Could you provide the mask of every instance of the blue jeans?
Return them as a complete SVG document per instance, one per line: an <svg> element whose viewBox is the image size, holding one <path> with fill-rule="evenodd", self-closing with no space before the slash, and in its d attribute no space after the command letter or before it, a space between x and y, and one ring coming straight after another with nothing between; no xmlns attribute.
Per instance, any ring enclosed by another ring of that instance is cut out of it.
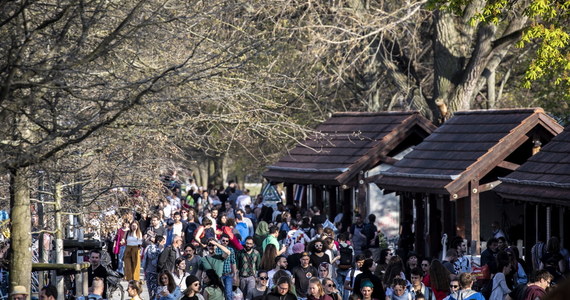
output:
<svg viewBox="0 0 570 300"><path fill-rule="evenodd" d="M127 246L120 246L120 250L118 256L118 265L117 272L124 274L124 258L126 247Z"/></svg>
<svg viewBox="0 0 570 300"><path fill-rule="evenodd" d="M228 300L233 300L233 276L231 275L223 275L221 278L222 281L224 285L225 291L225 299Z"/></svg>

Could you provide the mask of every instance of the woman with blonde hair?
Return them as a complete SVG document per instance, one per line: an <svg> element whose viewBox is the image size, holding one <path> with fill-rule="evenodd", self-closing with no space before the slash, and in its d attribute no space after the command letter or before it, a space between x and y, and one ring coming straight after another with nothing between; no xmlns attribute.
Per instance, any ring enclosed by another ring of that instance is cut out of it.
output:
<svg viewBox="0 0 570 300"><path fill-rule="evenodd" d="M309 280L309 285L307 299L310 300L333 300L332 297L326 294L323 286L321 282L318 278L314 277Z"/></svg>
<svg viewBox="0 0 570 300"><path fill-rule="evenodd" d="M143 236L137 221L132 221L129 226L129 230L123 238L122 244L126 246L124 258L124 263L125 279L128 281L133 280L138 281L140 280L141 256L141 248L143 241Z"/></svg>
<svg viewBox="0 0 570 300"><path fill-rule="evenodd" d="M329 295L333 300L341 300L342 298L337 288L336 289L336 284L332 279L328 278L324 278L323 280L322 278L322 284L324 288L325 292L325 294Z"/></svg>
<svg viewBox="0 0 570 300"><path fill-rule="evenodd" d="M141 282L140 281L130 280L127 287L127 292L131 300L142 300L141 295L143 292L143 287Z"/></svg>

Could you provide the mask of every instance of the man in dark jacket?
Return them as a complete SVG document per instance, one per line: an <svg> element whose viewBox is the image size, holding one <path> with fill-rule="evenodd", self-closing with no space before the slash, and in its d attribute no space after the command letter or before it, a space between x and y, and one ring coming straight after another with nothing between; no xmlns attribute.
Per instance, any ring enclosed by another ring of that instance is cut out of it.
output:
<svg viewBox="0 0 570 300"><path fill-rule="evenodd" d="M174 236L172 244L165 248L161 254L158 261L158 269L159 273L167 269L169 272L173 272L175 267L175 262L177 258L181 256L180 252L180 248L183 242L181 236Z"/></svg>

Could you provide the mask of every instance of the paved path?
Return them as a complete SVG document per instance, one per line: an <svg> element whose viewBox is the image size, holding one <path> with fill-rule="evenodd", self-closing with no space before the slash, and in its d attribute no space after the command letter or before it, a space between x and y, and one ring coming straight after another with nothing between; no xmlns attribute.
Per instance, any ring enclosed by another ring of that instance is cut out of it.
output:
<svg viewBox="0 0 570 300"><path fill-rule="evenodd" d="M143 286L143 292L141 296L142 300L149 300L149 294L147 288L146 282L144 282L144 271L143 273L141 269L141 279L144 283ZM122 286L124 291L124 300L130 299L130 298L127 292L128 283L126 280L122 280L121 283ZM115 293L109 297L109 300L121 300L118 293Z"/></svg>

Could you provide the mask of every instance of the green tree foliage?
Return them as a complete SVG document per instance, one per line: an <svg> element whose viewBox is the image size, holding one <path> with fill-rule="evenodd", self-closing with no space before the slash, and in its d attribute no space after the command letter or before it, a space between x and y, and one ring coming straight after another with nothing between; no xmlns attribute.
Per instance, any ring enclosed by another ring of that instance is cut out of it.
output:
<svg viewBox="0 0 570 300"><path fill-rule="evenodd" d="M545 83L543 79L549 78L545 81L558 85L562 84L565 94L570 94L570 78L569 74L570 68L570 38L569 31L570 1L544 0L520 1L493 0L485 2L470 20L472 26L482 23L494 24L499 26L504 25L505 18L515 9L522 9L524 16L529 19L522 30L521 38L517 44L517 48L532 47L533 50L528 67L522 79L522 86L528 88ZM440 9L448 9L458 15L464 15L464 8L475 1L456 0L448 1L433 0L429 2L431 8Z"/></svg>

